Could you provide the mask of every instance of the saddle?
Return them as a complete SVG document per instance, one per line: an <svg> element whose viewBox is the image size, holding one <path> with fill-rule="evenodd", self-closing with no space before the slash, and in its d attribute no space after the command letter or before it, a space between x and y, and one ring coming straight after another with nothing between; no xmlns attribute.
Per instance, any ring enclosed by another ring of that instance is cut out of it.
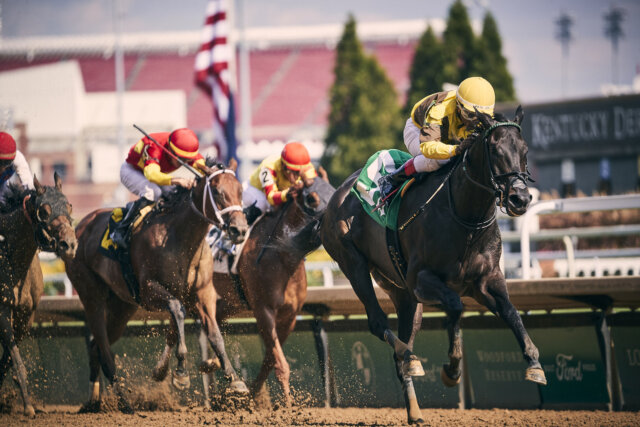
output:
<svg viewBox="0 0 640 427"><path fill-rule="evenodd" d="M141 226L143 220L146 216L153 208L153 204L145 206L140 209L136 202L128 203L124 208L120 207L113 209L105 230L102 236L99 248L99 252L105 256L116 261L120 264L123 275L128 288L135 300L139 303L139 284L132 269L130 252L128 247L124 248L120 247L117 243L112 240L112 232L127 216L132 218L129 225L126 225L125 236L126 241L129 242L131 238L131 234ZM129 211L135 208L138 212Z"/></svg>

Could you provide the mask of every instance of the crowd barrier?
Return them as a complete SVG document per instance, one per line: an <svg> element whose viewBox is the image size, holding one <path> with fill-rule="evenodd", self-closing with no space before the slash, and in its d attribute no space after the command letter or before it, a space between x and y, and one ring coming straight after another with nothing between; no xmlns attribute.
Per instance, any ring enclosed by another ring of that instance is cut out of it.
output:
<svg viewBox="0 0 640 427"><path fill-rule="evenodd" d="M447 360L448 343L444 316L434 307L426 307L423 325L416 338L414 350L425 368L425 376L414 379L419 402L424 407L493 408L553 408L640 409L640 278L622 277L508 281L510 296L517 308L523 312L523 321L540 352L540 359L549 382L548 386L539 386L524 380L526 365L514 337L501 320L482 312L483 307L464 297L467 313L462 322L464 358L463 380L459 386L449 389L440 382L440 368ZM300 399L311 406L403 407L402 395L395 371L390 347L369 333L362 305L349 286L310 287L306 304L295 330L283 347L291 368L291 384ZM21 345L35 396L48 403L82 404L88 397L88 360L86 346L89 333L83 322L83 308L77 298L43 298L36 314L32 336ZM163 348L168 322L165 314L138 310L122 339L114 345L121 371L132 386L144 380L151 383L150 372ZM254 322L247 311L225 325L225 342L235 368L248 380L256 377L262 360L263 348ZM179 395L188 402L202 403L202 381L195 368L200 358L197 323L191 321L187 326L188 363L191 368L192 388ZM390 301L378 287L377 292L383 308L388 313L394 312ZM273 391L279 390L272 373L268 384ZM396 319L389 319L395 329Z"/></svg>

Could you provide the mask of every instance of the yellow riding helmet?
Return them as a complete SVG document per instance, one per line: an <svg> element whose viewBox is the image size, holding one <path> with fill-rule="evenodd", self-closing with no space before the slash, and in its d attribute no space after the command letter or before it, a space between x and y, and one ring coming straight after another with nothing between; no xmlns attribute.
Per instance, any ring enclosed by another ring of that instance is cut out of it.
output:
<svg viewBox="0 0 640 427"><path fill-rule="evenodd" d="M494 110L495 100L495 93L491 84L485 79L481 77L471 77L462 81L457 90L456 97L460 104L466 109L470 111L474 111L474 107L479 111L487 114L492 115Z"/></svg>

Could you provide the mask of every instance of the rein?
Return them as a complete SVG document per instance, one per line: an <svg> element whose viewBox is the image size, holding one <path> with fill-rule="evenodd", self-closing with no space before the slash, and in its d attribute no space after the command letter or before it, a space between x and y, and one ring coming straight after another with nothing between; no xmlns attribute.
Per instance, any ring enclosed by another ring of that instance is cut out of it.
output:
<svg viewBox="0 0 640 427"><path fill-rule="evenodd" d="M222 209L218 207L214 199L211 187L211 180L216 176L224 173L228 173L235 176L235 172L230 169L223 169L216 171L206 177L205 192L214 210L215 217L217 221L215 221L207 217L206 212L206 204L207 198L203 193L202 213L197 209L193 201L193 190L191 190L190 205L195 212L199 216L207 222L211 224L218 225L225 229L227 228L227 224L224 222L223 215L229 212L238 211L242 211L242 207L239 205L232 205Z"/></svg>
<svg viewBox="0 0 640 427"><path fill-rule="evenodd" d="M468 159L467 154L469 150L465 150L461 161L457 161L444 178L442 182L433 194L419 207L417 211L400 226L397 230L402 231L421 214L423 213L427 206L444 186L455 170L461 163L466 178L475 185L493 194L499 199L501 209L505 204L508 211L508 203L505 203L505 199L513 182L518 179L525 183L531 179L528 171L524 172L514 171L498 175L494 175L493 168L489 151L488 140L489 135L497 128L503 126L508 126L515 127L521 132L521 128L516 122L500 122L494 124L483 132L482 140L489 165L491 187L479 182L471 177L468 170ZM451 190L451 185L448 191L450 209L456 222L464 227L468 229L477 230L486 228L495 222L496 216L495 209L492 217L477 223L464 220L456 214L453 205ZM496 180L513 177L513 179L507 180L506 187L504 191L498 186Z"/></svg>

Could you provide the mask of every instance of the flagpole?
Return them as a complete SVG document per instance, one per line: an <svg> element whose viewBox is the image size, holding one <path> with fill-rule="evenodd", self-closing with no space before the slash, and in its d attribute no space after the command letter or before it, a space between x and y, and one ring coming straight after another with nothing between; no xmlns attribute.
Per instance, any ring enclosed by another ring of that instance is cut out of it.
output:
<svg viewBox="0 0 640 427"><path fill-rule="evenodd" d="M239 57L240 79L241 97L240 101L241 105L241 143L250 143L252 139L252 127L251 96L249 60L249 52L246 35L246 15L243 0L237 0L239 12L240 34L239 40L240 44L239 51Z"/></svg>

